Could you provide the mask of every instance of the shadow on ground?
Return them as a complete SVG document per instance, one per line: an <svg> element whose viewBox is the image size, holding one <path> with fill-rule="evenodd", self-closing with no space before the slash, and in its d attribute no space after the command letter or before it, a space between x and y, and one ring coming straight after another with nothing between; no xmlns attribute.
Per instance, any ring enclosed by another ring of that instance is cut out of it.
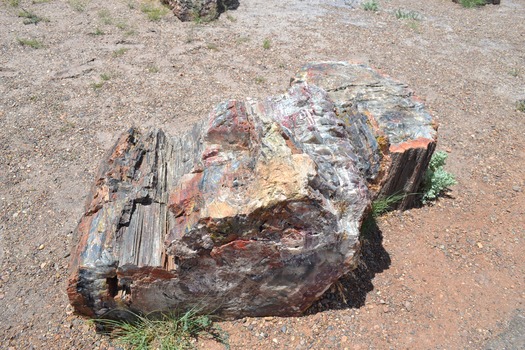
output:
<svg viewBox="0 0 525 350"><path fill-rule="evenodd" d="M383 236L381 231L373 219L369 219L363 224L361 238L361 256L358 267L350 273L342 277L315 303L307 310L306 314L313 314L332 309L338 309L359 308L365 305L367 294L375 288L372 281L376 274L380 273L389 268L391 261L390 256L383 246Z"/></svg>

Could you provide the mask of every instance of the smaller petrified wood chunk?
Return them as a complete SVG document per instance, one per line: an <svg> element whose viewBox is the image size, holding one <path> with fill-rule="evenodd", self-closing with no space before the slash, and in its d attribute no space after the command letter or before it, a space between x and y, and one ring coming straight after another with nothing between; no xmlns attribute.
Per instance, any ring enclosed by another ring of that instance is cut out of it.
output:
<svg viewBox="0 0 525 350"><path fill-rule="evenodd" d="M161 0L162 3L166 5L172 10L176 17L183 21L194 21L198 20L209 21L216 19L223 11L235 9L239 6L238 0Z"/></svg>
<svg viewBox="0 0 525 350"><path fill-rule="evenodd" d="M313 84L327 91L328 97L334 102L336 113L351 129L356 129L351 134L351 139L359 159L359 165L366 177L375 196L384 197L396 194L407 195L397 205L399 209L407 209L413 205L425 171L435 148L437 137L437 126L423 105L404 84L395 81L362 64L354 64L343 62L311 63L302 68L293 80L291 84L302 83Z"/></svg>

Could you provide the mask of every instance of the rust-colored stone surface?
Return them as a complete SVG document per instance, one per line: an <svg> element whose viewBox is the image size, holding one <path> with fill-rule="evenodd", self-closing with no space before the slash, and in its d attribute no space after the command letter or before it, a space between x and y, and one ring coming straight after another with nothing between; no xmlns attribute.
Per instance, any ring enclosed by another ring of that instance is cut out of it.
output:
<svg viewBox="0 0 525 350"><path fill-rule="evenodd" d="M196 309L228 318L273 315L288 316L301 314L339 278L355 267L359 256L359 228L370 204L371 194L394 193L400 188L409 192L426 167L437 137L430 117L402 84L395 83L365 66L332 62L307 65L297 76L287 93L263 100L227 101L218 105L213 112L185 135L169 136L157 129L143 134L133 129L123 134L101 165L83 216L75 232L77 240L72 256L68 296L76 311L87 316L122 316L121 309L143 312Z"/></svg>

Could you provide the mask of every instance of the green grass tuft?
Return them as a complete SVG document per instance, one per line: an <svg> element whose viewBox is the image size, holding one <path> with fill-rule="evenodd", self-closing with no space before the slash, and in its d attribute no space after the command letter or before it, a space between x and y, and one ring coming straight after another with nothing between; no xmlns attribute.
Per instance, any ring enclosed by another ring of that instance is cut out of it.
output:
<svg viewBox="0 0 525 350"><path fill-rule="evenodd" d="M84 12L86 9L89 3L89 0L68 0L69 5L76 11L79 12Z"/></svg>
<svg viewBox="0 0 525 350"><path fill-rule="evenodd" d="M43 44L39 41L37 39L33 39L17 38L17 40L20 44L24 46L28 46L35 49L38 49L43 47Z"/></svg>
<svg viewBox="0 0 525 350"><path fill-rule="evenodd" d="M395 11L395 15L397 19L408 19L412 20L417 21L421 19L421 15L418 12L410 10L408 11L399 9Z"/></svg>
<svg viewBox="0 0 525 350"><path fill-rule="evenodd" d="M129 49L127 48L120 48L114 51L113 52L113 56L115 57L119 57L125 54Z"/></svg>
<svg viewBox="0 0 525 350"><path fill-rule="evenodd" d="M263 44L263 48L267 50L271 48L271 40L267 38L265 40L264 38Z"/></svg>
<svg viewBox="0 0 525 350"><path fill-rule="evenodd" d="M143 316L132 314L134 321L130 322L105 319L95 320L95 323L105 328L115 338L115 342L127 349L139 349L143 350L154 349L172 350L181 349L190 349L194 348L195 339L200 335L209 335L218 341L227 344L225 336L221 334L220 328L214 326L210 317L199 315L193 311L189 311L183 314L173 313L169 314L163 313L160 314Z"/></svg>
<svg viewBox="0 0 525 350"><path fill-rule="evenodd" d="M434 153L431 159L427 170L424 176L422 184L422 203L425 204L436 199L451 187L457 183L454 176L443 169L448 156L446 152L440 151L435 153Z"/></svg>
<svg viewBox="0 0 525 350"><path fill-rule="evenodd" d="M49 22L49 19L42 17L39 16L31 12L24 9L18 13L18 17L24 18L23 23L27 25L30 24L35 24L35 25L42 21L45 22Z"/></svg>
<svg viewBox="0 0 525 350"><path fill-rule="evenodd" d="M370 11L377 12L379 9L378 3L374 0L370 1L368 1L362 4L363 9L366 11Z"/></svg>
<svg viewBox="0 0 525 350"><path fill-rule="evenodd" d="M465 8L470 8L479 7L487 4L485 0L460 0L460 4Z"/></svg>
<svg viewBox="0 0 525 350"><path fill-rule="evenodd" d="M525 113L525 100L518 100L516 104L516 109L517 111Z"/></svg>
<svg viewBox="0 0 525 350"><path fill-rule="evenodd" d="M159 5L159 6L147 3L141 6L141 11L146 14L149 20L152 21L158 21L168 13L169 11L166 7Z"/></svg>
<svg viewBox="0 0 525 350"><path fill-rule="evenodd" d="M374 219L389 211L392 210L393 206L400 201L405 198L406 194L394 194L387 197L379 198L372 202L372 207L371 214Z"/></svg>

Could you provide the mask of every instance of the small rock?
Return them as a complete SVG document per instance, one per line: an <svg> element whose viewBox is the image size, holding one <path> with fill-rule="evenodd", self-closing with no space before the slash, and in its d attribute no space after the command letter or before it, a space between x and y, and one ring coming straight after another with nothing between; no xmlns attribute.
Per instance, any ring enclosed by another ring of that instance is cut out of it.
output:
<svg viewBox="0 0 525 350"><path fill-rule="evenodd" d="M45 247L44 243L43 245L42 243L40 246L39 245L37 249L39 250L43 250Z"/></svg>
<svg viewBox="0 0 525 350"><path fill-rule="evenodd" d="M478 248L481 248L479 249L483 248L483 247L482 243L478 242L477 244Z"/></svg>
<svg viewBox="0 0 525 350"><path fill-rule="evenodd" d="M514 186L512 187L513 191L517 192L521 192L522 190L520 186Z"/></svg>
<svg viewBox="0 0 525 350"><path fill-rule="evenodd" d="M407 311L411 311L412 309L412 303L408 301L407 300L404 304L405 308Z"/></svg>
<svg viewBox="0 0 525 350"><path fill-rule="evenodd" d="M282 326L281 331L282 333L286 333L287 329L287 327L286 326Z"/></svg>

